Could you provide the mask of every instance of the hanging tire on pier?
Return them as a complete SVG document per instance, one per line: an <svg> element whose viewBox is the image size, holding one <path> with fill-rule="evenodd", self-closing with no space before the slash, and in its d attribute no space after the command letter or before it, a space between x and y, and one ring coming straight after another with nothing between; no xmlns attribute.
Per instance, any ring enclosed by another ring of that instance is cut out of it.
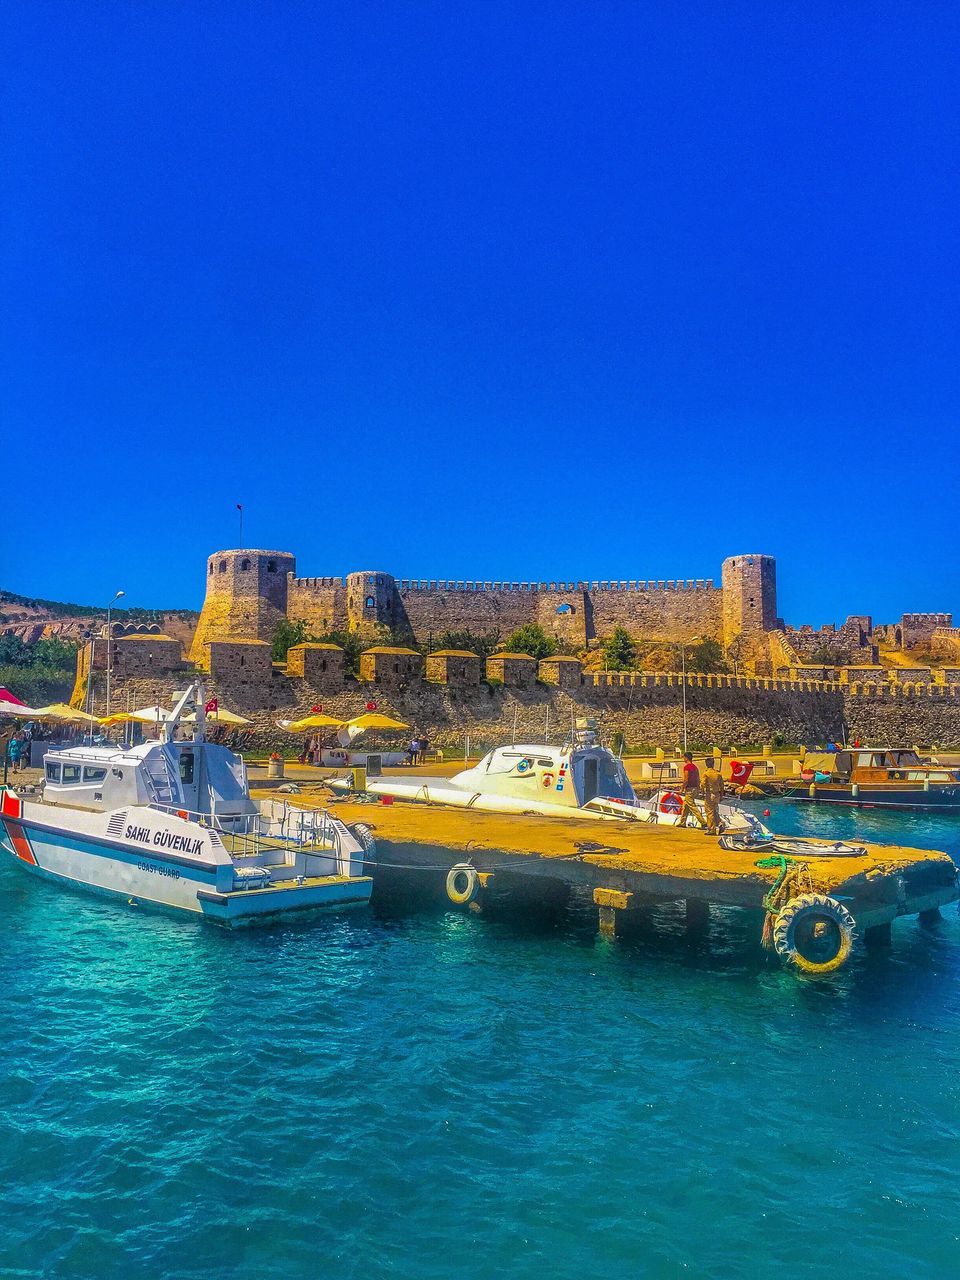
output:
<svg viewBox="0 0 960 1280"><path fill-rule="evenodd" d="M825 975L842 967L849 957L855 935L855 920L839 901L822 893L806 893L789 900L777 914L773 928L774 946L779 956L802 972L813 975Z"/></svg>
<svg viewBox="0 0 960 1280"><path fill-rule="evenodd" d="M366 869L376 864L376 841L371 827L364 822L352 824L348 829L354 837L363 850L365 874L372 874L371 870Z"/></svg>
<svg viewBox="0 0 960 1280"><path fill-rule="evenodd" d="M453 904L462 906L471 903L477 896L480 886L479 876L475 868L469 864L455 864L449 871L447 875L445 885L448 898Z"/></svg>

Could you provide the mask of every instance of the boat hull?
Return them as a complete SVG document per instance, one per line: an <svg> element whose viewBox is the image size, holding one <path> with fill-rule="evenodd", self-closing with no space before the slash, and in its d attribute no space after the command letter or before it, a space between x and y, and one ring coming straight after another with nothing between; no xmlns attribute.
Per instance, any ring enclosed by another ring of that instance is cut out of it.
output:
<svg viewBox="0 0 960 1280"><path fill-rule="evenodd" d="M901 790L872 789L863 785L859 786L858 794L854 795L851 786L835 786L827 784L816 784L814 794L810 796L809 791L802 791L790 797L810 803L829 803L860 807L868 807L960 813L960 788Z"/></svg>
<svg viewBox="0 0 960 1280"><path fill-rule="evenodd" d="M129 904L184 912L225 924L241 924L296 912L364 905L371 898L372 877L340 876L306 877L235 889L232 863L206 862L129 848L89 833L66 832L24 817L0 816L0 846L21 868L38 877L103 896L124 900Z"/></svg>

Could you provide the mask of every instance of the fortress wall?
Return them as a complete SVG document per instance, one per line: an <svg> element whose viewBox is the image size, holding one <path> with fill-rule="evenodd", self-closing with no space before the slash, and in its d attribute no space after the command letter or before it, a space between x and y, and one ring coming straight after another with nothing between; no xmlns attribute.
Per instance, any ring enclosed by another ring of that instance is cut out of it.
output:
<svg viewBox="0 0 960 1280"><path fill-rule="evenodd" d="M594 634L601 639L607 637L618 625L638 639L673 640L690 639L696 636L723 640L722 593L711 581L668 581L593 584L590 593Z"/></svg>
<svg viewBox="0 0 960 1280"><path fill-rule="evenodd" d="M873 660L875 652L872 642L873 630L864 630L864 618L849 618L840 628L829 624L817 629L807 625L796 628L783 627L783 636L794 652L806 663L816 659L817 655L824 650L830 651L831 660L849 664Z"/></svg>
<svg viewBox="0 0 960 1280"><path fill-rule="evenodd" d="M960 746L960 684L911 684L865 683L848 686L844 702L849 734L880 745L927 745Z"/></svg>
<svg viewBox="0 0 960 1280"><path fill-rule="evenodd" d="M674 639L699 635L722 638L721 593L711 581L533 582L506 583L467 581L400 581L396 584L401 613L418 643L447 630L468 630L480 635L498 631L504 638L521 625L534 622L576 647L584 647L592 638L604 638L621 625L637 638Z"/></svg>
<svg viewBox="0 0 960 1280"><path fill-rule="evenodd" d="M406 625L417 643L422 643L447 631L467 630L479 636L498 632L504 639L519 626L537 620L537 596L532 584L488 584L460 581L433 581L423 584L400 581L397 585L397 626L402 630Z"/></svg>
<svg viewBox="0 0 960 1280"><path fill-rule="evenodd" d="M287 616L292 622L303 621L308 623L313 634L322 635L335 630L346 630L347 624L346 590L343 579L338 577L298 578L291 576L288 581Z"/></svg>

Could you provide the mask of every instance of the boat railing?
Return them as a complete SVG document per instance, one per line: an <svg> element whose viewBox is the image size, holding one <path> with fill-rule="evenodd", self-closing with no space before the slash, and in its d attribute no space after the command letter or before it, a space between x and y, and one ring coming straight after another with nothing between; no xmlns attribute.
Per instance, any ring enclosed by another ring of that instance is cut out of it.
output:
<svg viewBox="0 0 960 1280"><path fill-rule="evenodd" d="M300 809L284 802L264 801L262 809L251 813L213 813L187 810L180 806L155 802L149 808L192 822L215 831L235 856L249 856L288 847L291 851L320 846L339 857L341 853L341 825L325 810Z"/></svg>

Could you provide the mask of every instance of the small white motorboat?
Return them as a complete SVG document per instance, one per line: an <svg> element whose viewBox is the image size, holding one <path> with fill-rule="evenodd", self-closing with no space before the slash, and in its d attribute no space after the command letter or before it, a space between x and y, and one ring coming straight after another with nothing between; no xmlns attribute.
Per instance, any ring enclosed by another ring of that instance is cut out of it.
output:
<svg viewBox="0 0 960 1280"><path fill-rule="evenodd" d="M203 686L196 684L186 691L160 729L160 739L134 747L80 745L45 754L42 792L36 797L7 788L0 799L0 846L23 868L40 876L140 904L174 908L229 924L306 910L367 904L372 890L373 841L362 823L350 830L329 812L299 809L281 801L251 799L244 760L224 747L204 740ZM175 732L184 714L196 708L191 740L175 741Z"/></svg>
<svg viewBox="0 0 960 1280"><path fill-rule="evenodd" d="M447 778L418 775L367 777L365 788L368 793L409 801L485 811L605 820L629 820L662 825L680 824L682 803L677 793L665 787L642 800L636 796L621 760L598 742L593 729L577 729L561 747L540 744L521 744L498 747L483 757L478 764ZM765 834L765 829L757 818L725 803L719 808L723 831L742 835ZM341 793L354 790L351 779L331 779L330 786Z"/></svg>

